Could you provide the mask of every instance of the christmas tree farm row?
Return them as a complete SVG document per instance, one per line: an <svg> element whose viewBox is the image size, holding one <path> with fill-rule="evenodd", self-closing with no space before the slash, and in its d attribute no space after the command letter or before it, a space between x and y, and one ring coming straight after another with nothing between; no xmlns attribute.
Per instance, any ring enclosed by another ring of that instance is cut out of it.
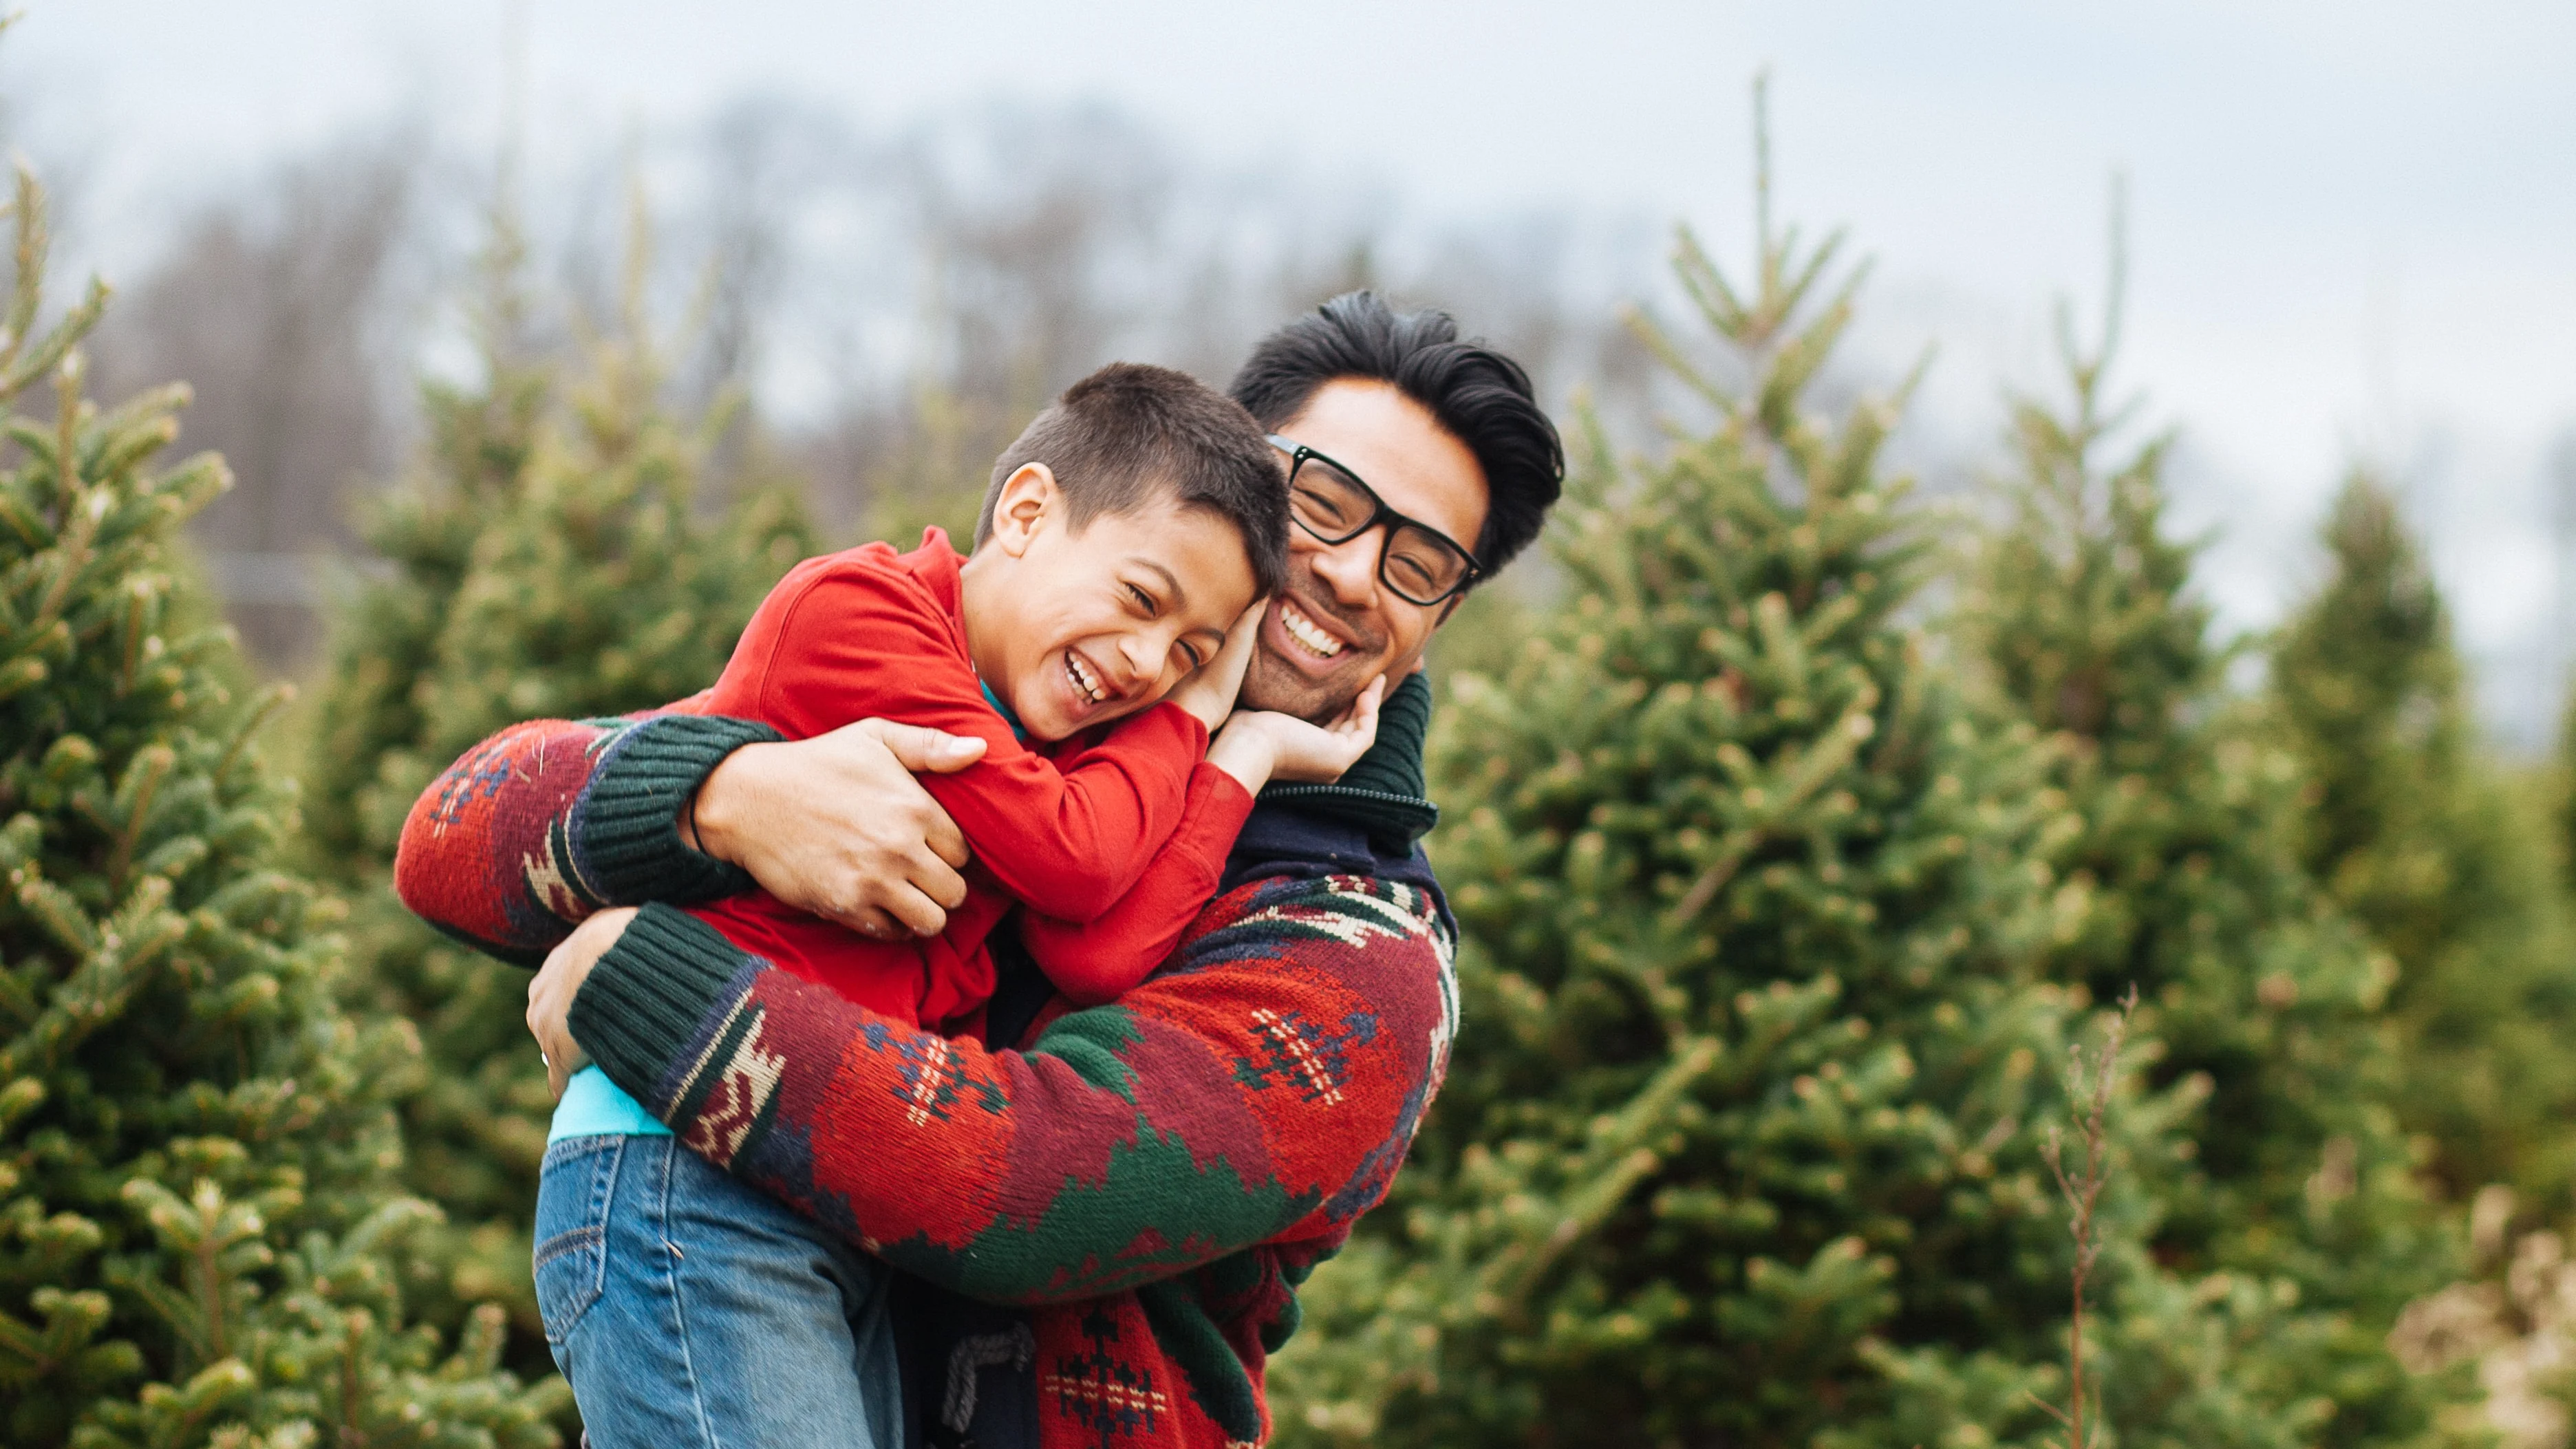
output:
<svg viewBox="0 0 2576 1449"><path fill-rule="evenodd" d="M1651 337L1699 412L1647 457L1591 439L1550 539L1563 589L1447 684L1431 765L1448 822L1430 844L1460 919L1463 1026L1444 1093L1392 1198L1306 1287L1306 1327L1273 1365L1282 1438L1302 1444L2034 1445L2064 1443L2074 1242L2045 1149L2081 1110L2066 1065L2128 991L2139 1000L2109 1112L2087 1308L2087 1393L2102 1444L2465 1445L2482 1439L2468 1373L2401 1368L2386 1341L2404 1307L2461 1276L2469 1196L2508 1183L2531 1223L2555 1220L2576 1178L2575 1078L2550 1046L2573 1016L2564 822L2478 744L2440 604L2387 486L2356 475L2325 529L2329 582L2271 641L2221 640L2165 514L2162 441L2131 441L2107 377L2113 335L2065 349L2062 385L2016 403L1986 522L1919 504L1883 457L1901 397L1824 406L1816 383L1862 299L1838 244L1772 226L1764 199L1750 272L1733 276L1686 235L1676 265L1697 316ZM179 392L99 408L81 397L76 345L98 298L41 327L42 204L20 184L16 286L0 367L11 448L0 475L0 1224L0 1438L29 1445L544 1444L572 1427L534 1318L525 1233L549 1104L520 1020L524 974L445 944L403 915L385 886L400 815L436 768L503 722L644 708L703 686L768 583L816 543L784 481L704 496L730 413L674 407L637 305L571 358L534 352L509 227L495 227L476 385L428 388L421 462L369 507L366 538L390 566L353 593L301 722L301 805L257 737L264 703L187 570L177 527L224 479L212 458L162 466ZM2261 687L2231 667L2262 647Z"/></svg>

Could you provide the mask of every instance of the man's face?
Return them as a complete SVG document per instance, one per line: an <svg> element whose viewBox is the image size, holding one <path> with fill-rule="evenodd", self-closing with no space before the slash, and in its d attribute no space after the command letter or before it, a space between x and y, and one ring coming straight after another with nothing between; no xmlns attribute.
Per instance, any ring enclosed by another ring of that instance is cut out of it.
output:
<svg viewBox="0 0 2576 1449"><path fill-rule="evenodd" d="M1416 667L1431 634L1455 602L1423 606L1401 599L1378 579L1385 529L1372 529L1337 545L1324 545L1292 523L1285 585L1267 606L1241 695L1245 707L1280 711L1322 723L1341 715L1370 679L1385 673L1391 686ZM1342 463L1392 508L1473 550L1487 512L1487 486L1483 471L1467 445L1441 427L1431 412L1388 383L1345 377L1326 383L1276 433Z"/></svg>

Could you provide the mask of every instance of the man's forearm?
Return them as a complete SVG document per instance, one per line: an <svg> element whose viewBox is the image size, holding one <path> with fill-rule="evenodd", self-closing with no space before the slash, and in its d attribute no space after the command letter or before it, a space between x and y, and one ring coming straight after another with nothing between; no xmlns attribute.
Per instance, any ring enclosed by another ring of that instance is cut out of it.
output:
<svg viewBox="0 0 2576 1449"><path fill-rule="evenodd" d="M993 1051L891 1022L741 952L689 916L648 908L593 970L572 1007L571 1028L594 1059L698 1152L914 1274L971 1296L1019 1304L1076 1300L1176 1274L1283 1234L1332 1231L1382 1196L1432 1092L1448 1035L1448 939L1424 893L1403 885L1345 880L1261 882L1216 902L1171 969L1114 1005L1066 1015L1027 1052Z"/></svg>
<svg viewBox="0 0 2576 1449"><path fill-rule="evenodd" d="M696 785L735 747L777 736L763 725L679 713L640 719L530 722L502 731L467 752L424 791L404 825L395 866L395 887L406 905L442 930L506 960L532 967L581 920L604 905L706 899L748 887L740 872L686 847L674 825Z"/></svg>

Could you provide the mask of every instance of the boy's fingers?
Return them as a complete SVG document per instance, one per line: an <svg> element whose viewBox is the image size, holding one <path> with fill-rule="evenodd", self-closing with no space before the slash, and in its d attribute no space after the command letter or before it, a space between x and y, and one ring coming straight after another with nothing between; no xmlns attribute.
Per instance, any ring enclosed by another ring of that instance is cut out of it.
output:
<svg viewBox="0 0 2576 1449"><path fill-rule="evenodd" d="M1384 675L1372 679L1355 700L1337 728L1354 732L1365 732L1373 736L1384 692Z"/></svg>
<svg viewBox="0 0 2576 1449"><path fill-rule="evenodd" d="M973 736L955 735L925 727L869 718L855 726L882 742L909 771L946 773L959 770L981 759L987 748L986 740Z"/></svg>
<svg viewBox="0 0 2576 1449"><path fill-rule="evenodd" d="M1268 601L1264 599L1256 602L1247 608L1230 627L1219 654L1219 661L1230 668L1239 662L1247 660L1257 638L1260 623Z"/></svg>

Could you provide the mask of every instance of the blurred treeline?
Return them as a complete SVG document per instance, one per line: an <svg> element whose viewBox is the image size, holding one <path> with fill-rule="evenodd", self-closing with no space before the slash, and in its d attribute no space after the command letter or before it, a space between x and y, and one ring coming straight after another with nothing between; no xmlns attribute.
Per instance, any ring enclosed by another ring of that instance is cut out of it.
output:
<svg viewBox="0 0 2576 1449"><path fill-rule="evenodd" d="M1653 238L1540 213L1429 227L1369 187L1274 168L1227 173L1193 161L1164 135L1106 108L974 108L882 135L812 109L755 101L697 129L534 165L458 155L418 127L388 126L226 183L179 216L172 243L133 278L93 345L101 376L117 388L173 376L193 379L190 441L225 453L241 482L195 524L218 587L255 658L287 674L312 664L336 562L363 559L351 522L356 496L385 487L424 440L417 373L469 377L479 364L464 313L494 205L506 205L524 239L531 305L514 347L561 356L618 310L633 195L644 196L652 251L647 300L667 326L673 399L697 407L731 390L751 398L714 465L718 493L747 467L792 472L833 537L928 522L1050 396L1105 359L1152 358L1222 384L1253 338L1281 317L1358 285L1453 309L1530 367L1552 399L1585 385L1630 420L1652 377L1615 304L1652 279Z"/></svg>

